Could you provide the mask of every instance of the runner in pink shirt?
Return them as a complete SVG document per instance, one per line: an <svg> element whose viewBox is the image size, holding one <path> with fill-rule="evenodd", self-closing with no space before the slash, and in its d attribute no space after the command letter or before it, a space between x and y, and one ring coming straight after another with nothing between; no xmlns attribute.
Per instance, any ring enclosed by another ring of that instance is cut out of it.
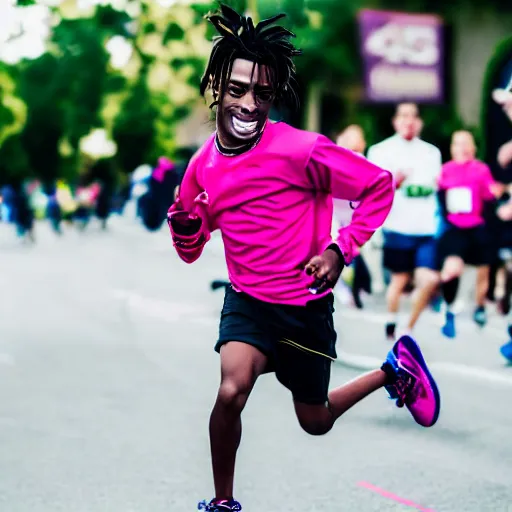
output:
<svg viewBox="0 0 512 512"><path fill-rule="evenodd" d="M495 182L487 165L476 159L476 148L472 134L467 131L458 131L453 134L451 148L452 160L444 165L439 179L440 201L447 226L439 241L438 254L442 270L441 275L443 296L447 305L445 325L441 328L444 335L451 338L455 337L455 317L452 309L465 263L478 267L476 294L476 309L474 313L474 321L482 327L486 322L485 303L489 279L489 266L493 259L492 247L485 224L485 214L487 209L493 205L495 198L501 194L501 186Z"/></svg>
<svg viewBox="0 0 512 512"><path fill-rule="evenodd" d="M405 336L394 345L382 367L329 392L330 365L336 357L332 290L345 264L350 263L359 249L383 223L391 207L395 188L391 174L318 134L296 129L282 122L274 123L268 119L271 106L296 99L294 57L300 53L290 42L291 32L274 24L282 15L257 24L224 6L219 13L208 18L219 32L201 86L201 92L212 91L216 108L216 130L191 161L180 188L178 199L168 213L169 224L176 251L187 264L198 259L213 230L221 230L231 285L226 291L216 349L221 355L221 383L210 421L210 436L215 496L210 502L202 502L199 507L210 512L239 511L242 506L232 497L236 454L241 438L241 413L258 376L272 370L280 382L290 390L300 426L313 436L327 433L342 414L372 392L385 387L398 406L406 406L418 423L428 428L437 421L440 406L438 389L415 341ZM333 197L359 202L350 224L342 228L336 241L331 240Z"/></svg>

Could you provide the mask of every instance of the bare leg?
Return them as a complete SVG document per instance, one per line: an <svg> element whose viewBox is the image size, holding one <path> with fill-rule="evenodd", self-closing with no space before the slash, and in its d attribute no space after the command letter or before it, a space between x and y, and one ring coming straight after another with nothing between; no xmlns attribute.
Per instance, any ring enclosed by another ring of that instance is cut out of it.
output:
<svg viewBox="0 0 512 512"><path fill-rule="evenodd" d="M445 323L441 330L444 335L449 338L456 338L455 317L452 308L453 305L457 296L460 278L464 269L464 262L459 256L448 256L443 263L443 268L441 272L442 289L443 297L447 307L445 318Z"/></svg>
<svg viewBox="0 0 512 512"><path fill-rule="evenodd" d="M478 307L483 307L485 306L487 294L489 286L489 276L490 266L481 266L477 268L476 291L476 303Z"/></svg>
<svg viewBox="0 0 512 512"><path fill-rule="evenodd" d="M352 407L373 392L383 387L387 381L386 373L382 370L375 370L358 377L339 387L332 390L329 394L329 404L314 405L306 404L295 401L294 403L297 416L301 427L308 433L312 435L323 435L330 431L336 420Z"/></svg>
<svg viewBox="0 0 512 512"><path fill-rule="evenodd" d="M449 307L452 305L455 300L458 289L458 281L464 270L464 262L459 256L448 256L444 262L441 274L442 288L445 301Z"/></svg>
<svg viewBox="0 0 512 512"><path fill-rule="evenodd" d="M267 364L267 357L253 346L239 342L229 342L221 347L221 382L216 402L211 415L209 428L214 482L217 499L225 499L233 497L234 476L236 453L240 443L242 427L241 422L241 414L256 380L264 371Z"/></svg>
<svg viewBox="0 0 512 512"><path fill-rule="evenodd" d="M400 298L405 288L409 281L410 277L409 273L396 273L392 275L387 292L387 299L388 313L389 317L386 326L386 335L390 338L394 338L400 302Z"/></svg>
<svg viewBox="0 0 512 512"><path fill-rule="evenodd" d="M432 297L433 293L436 289L439 283L439 274L433 270L426 268L418 268L415 272L416 292L412 306L412 310L408 325L408 329L412 330L414 327L421 313L429 303Z"/></svg>
<svg viewBox="0 0 512 512"><path fill-rule="evenodd" d="M408 282L410 277L408 273L397 273L392 275L391 281L388 288L387 296L387 300L388 312L395 314L399 311L400 298Z"/></svg>

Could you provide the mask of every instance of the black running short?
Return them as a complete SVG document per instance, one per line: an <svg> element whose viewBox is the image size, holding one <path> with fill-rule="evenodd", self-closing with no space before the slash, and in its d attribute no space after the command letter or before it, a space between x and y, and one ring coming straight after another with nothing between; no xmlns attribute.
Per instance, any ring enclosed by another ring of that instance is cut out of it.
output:
<svg viewBox="0 0 512 512"><path fill-rule="evenodd" d="M277 379L290 390L294 399L298 402L309 404L323 404L327 402L332 361L337 357L335 346L337 336L333 325L334 298L332 294L319 299L313 299L305 306L277 305L261 301L227 287L221 316L219 339L214 349L219 352L223 344L233 341L247 343L257 348L268 357L269 365L267 372L275 372Z"/></svg>
<svg viewBox="0 0 512 512"><path fill-rule="evenodd" d="M440 266L448 256L459 256L467 265L481 266L490 265L495 258L491 237L485 226L480 226L472 228L461 229L451 225L441 236L438 246L438 254Z"/></svg>

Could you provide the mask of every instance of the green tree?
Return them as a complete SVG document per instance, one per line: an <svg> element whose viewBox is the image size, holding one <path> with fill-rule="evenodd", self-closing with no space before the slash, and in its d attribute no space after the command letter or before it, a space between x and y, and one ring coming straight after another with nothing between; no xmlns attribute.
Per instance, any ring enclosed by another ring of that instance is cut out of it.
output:
<svg viewBox="0 0 512 512"><path fill-rule="evenodd" d="M152 104L151 95L143 76L132 90L123 104L120 112L114 123L113 136L118 146L118 151L116 159L120 169L126 172L131 172L140 164L152 161L154 157L155 123L158 117L158 111Z"/></svg>

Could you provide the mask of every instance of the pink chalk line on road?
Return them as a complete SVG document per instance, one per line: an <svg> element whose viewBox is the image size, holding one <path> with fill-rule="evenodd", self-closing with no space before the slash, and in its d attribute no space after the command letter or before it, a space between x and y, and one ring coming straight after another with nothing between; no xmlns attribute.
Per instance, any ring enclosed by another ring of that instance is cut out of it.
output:
<svg viewBox="0 0 512 512"><path fill-rule="evenodd" d="M373 485L370 483L362 481L357 483L357 485L380 495L384 497L406 506L413 508L421 512L436 512L432 509L426 508L407 499L398 496L390 492Z"/></svg>

